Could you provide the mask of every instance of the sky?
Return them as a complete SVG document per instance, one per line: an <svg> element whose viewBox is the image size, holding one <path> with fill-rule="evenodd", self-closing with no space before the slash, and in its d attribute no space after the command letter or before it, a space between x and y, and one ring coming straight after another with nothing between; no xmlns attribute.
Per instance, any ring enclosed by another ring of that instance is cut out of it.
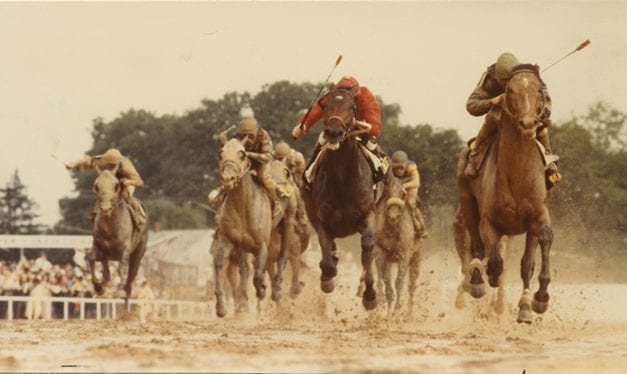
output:
<svg viewBox="0 0 627 374"><path fill-rule="evenodd" d="M258 93L263 85L286 79L296 83L325 81L339 55L344 57L331 76L332 81L351 74L387 103L398 103L402 109L401 122L411 125L428 123L439 129L457 129L464 139L475 135L483 120L465 112L465 102L484 71L503 52L513 52L521 62L535 63L544 68L573 50L587 38L592 43L542 74L552 96L554 123L587 113L588 107L600 99L627 114L627 2L582 1L574 2L434 2L192 2L112 3L90 2L50 3L0 3L0 186L4 186L17 169L30 197L38 203L39 222L50 226L60 219L58 199L75 194L71 177L55 157L66 162L82 157L91 147L91 123L97 116L109 121L130 108L149 110L157 115L180 115L201 105L201 99L220 99L227 91Z"/></svg>

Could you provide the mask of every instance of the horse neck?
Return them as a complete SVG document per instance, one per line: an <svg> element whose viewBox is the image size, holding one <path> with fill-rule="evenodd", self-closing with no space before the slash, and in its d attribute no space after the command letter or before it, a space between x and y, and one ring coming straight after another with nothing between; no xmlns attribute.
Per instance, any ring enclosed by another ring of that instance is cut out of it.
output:
<svg viewBox="0 0 627 374"><path fill-rule="evenodd" d="M522 189L527 189L535 182L535 178L523 177L524 176L540 175L541 179L545 177L538 173L538 163L542 163L538 149L535 140L524 138L522 134L518 130L512 118L507 114L503 112L502 122L499 131L499 138L497 148L498 155L497 176L498 174L497 183L518 184Z"/></svg>
<svg viewBox="0 0 627 374"><path fill-rule="evenodd" d="M341 181L352 179L359 176L359 160L364 159L356 139L351 137L343 142L338 150L329 152L332 168Z"/></svg>
<svg viewBox="0 0 627 374"><path fill-rule="evenodd" d="M116 233L121 226L123 222L123 215L124 211L128 208L120 196L119 202L115 203L110 216L106 216L102 214L98 214L97 227L102 231L112 234Z"/></svg>
<svg viewBox="0 0 627 374"><path fill-rule="evenodd" d="M242 212L248 208L250 200L253 196L254 182L249 172L246 172L241 178L239 182L236 186L229 190L225 190L227 198L227 204L237 211Z"/></svg>

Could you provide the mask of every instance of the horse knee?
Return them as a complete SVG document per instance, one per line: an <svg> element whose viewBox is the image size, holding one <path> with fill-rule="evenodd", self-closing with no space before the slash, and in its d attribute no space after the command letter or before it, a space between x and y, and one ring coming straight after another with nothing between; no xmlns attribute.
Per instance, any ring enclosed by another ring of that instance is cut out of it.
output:
<svg viewBox="0 0 627 374"><path fill-rule="evenodd" d="M546 248L552 244L554 235L552 230L549 226L545 225L540 228L538 237L538 241L541 246L541 248Z"/></svg>

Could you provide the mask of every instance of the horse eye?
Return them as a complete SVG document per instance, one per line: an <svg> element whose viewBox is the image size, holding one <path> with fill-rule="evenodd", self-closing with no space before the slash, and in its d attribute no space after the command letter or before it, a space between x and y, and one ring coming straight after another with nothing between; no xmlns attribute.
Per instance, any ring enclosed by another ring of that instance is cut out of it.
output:
<svg viewBox="0 0 627 374"><path fill-rule="evenodd" d="M508 94L512 94L513 93L513 89L510 87L508 87L507 90Z"/></svg>
<svg viewBox="0 0 627 374"><path fill-rule="evenodd" d="M94 184L93 187L93 191L96 193L98 193L99 189L97 184Z"/></svg>

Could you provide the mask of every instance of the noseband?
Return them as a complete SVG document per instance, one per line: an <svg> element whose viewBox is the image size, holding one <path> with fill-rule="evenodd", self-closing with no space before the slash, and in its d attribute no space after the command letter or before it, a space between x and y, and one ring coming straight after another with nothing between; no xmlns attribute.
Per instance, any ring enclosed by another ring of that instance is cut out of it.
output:
<svg viewBox="0 0 627 374"><path fill-rule="evenodd" d="M245 167L241 167L241 165L236 162L232 160L227 160L221 163L221 174L223 174L227 168L232 169L235 173L235 181L236 183L250 170L251 164L247 157L245 161L246 165Z"/></svg>

